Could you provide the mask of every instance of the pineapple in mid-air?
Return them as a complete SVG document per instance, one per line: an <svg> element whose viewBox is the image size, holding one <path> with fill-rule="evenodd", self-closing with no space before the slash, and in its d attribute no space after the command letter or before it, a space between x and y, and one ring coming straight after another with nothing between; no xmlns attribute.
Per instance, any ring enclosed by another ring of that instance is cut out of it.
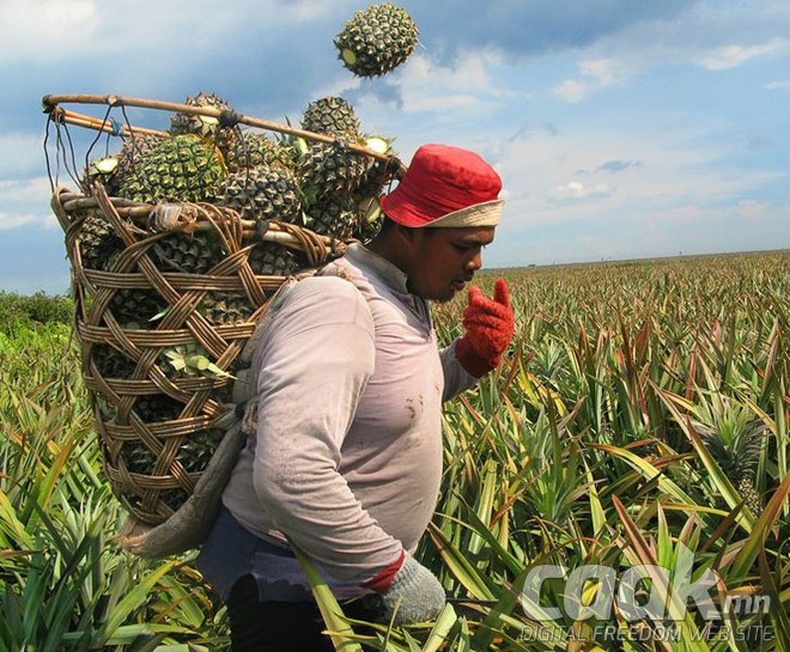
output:
<svg viewBox="0 0 790 652"><path fill-rule="evenodd" d="M213 144L201 136L190 134L184 134L163 139L160 143L150 150L134 168L133 173L123 180L119 193L123 197L136 201L153 204L159 201L173 201L196 202L205 201L213 195L227 174L223 156Z"/></svg>
<svg viewBox="0 0 790 652"><path fill-rule="evenodd" d="M386 2L355 12L333 40L344 66L357 76L368 77L383 75L404 62L414 51L418 42L418 29L412 18L405 9Z"/></svg>

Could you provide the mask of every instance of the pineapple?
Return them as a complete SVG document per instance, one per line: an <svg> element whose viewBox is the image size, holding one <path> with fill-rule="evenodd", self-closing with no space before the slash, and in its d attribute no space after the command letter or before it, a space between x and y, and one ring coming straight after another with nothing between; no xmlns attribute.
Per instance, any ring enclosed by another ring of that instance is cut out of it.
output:
<svg viewBox="0 0 790 652"><path fill-rule="evenodd" d="M223 257L220 241L211 231L199 231L191 234L178 232L168 234L155 242L152 247L155 254L155 260L157 267L164 270L195 274L204 274L221 261Z"/></svg>
<svg viewBox="0 0 790 652"><path fill-rule="evenodd" d="M370 158L366 158L366 168L357 186L354 190L354 194L358 202L372 198L378 199L385 190L386 186L396 178L400 163L391 151L391 144L393 139L379 136L366 136L363 141L366 147L381 154L389 153L390 157L386 160Z"/></svg>
<svg viewBox="0 0 790 652"><path fill-rule="evenodd" d="M231 325L248 321L254 311L255 307L245 294L241 293L215 292L208 292L196 309L213 325Z"/></svg>
<svg viewBox="0 0 790 652"><path fill-rule="evenodd" d="M274 242L262 242L254 246L250 251L248 261L254 274L264 276L288 276L308 266L303 253L293 250Z"/></svg>
<svg viewBox="0 0 790 652"><path fill-rule="evenodd" d="M136 363L121 352L108 344L98 343L92 347L92 358L100 374L106 378L123 379L127 379L131 377L136 367Z"/></svg>
<svg viewBox="0 0 790 652"><path fill-rule="evenodd" d="M334 39L334 44L345 67L357 76L370 77L383 75L401 64L413 53L418 41L418 30L413 20L406 10L389 3L381 3L356 12Z"/></svg>
<svg viewBox="0 0 790 652"><path fill-rule="evenodd" d="M79 248L83 267L90 269L103 270L108 270L112 261L124 248L123 241L115 232L110 222L99 211L89 211L86 216L79 231Z"/></svg>
<svg viewBox="0 0 790 652"><path fill-rule="evenodd" d="M171 397L165 394L155 394L151 395L142 395L137 397L134 404L133 409L142 422L148 424L162 422L173 420L178 418L184 407L182 403Z"/></svg>
<svg viewBox="0 0 790 652"><path fill-rule="evenodd" d="M171 122L170 133L174 135L187 134L196 134L210 139L224 155L234 146L239 134L238 126L223 126L218 118L200 114L176 113L170 117ZM201 91L195 95L186 98L184 104L196 107L209 107L228 112L229 115L233 113L233 109L225 99L213 93L206 93Z"/></svg>
<svg viewBox="0 0 790 652"><path fill-rule="evenodd" d="M124 182L132 176L137 168L154 149L160 145L165 137L151 134L138 134L125 139L120 151L116 156L117 164L113 172L107 179L105 184L107 192L110 196L118 195Z"/></svg>
<svg viewBox="0 0 790 652"><path fill-rule="evenodd" d="M368 242L374 238L378 233L382 225L384 217L380 206L379 197L368 197L357 201L358 212L360 216L357 231L354 236L363 242Z"/></svg>
<svg viewBox="0 0 790 652"><path fill-rule="evenodd" d="M319 197L340 194L350 194L358 187L364 178L370 162L370 157L350 150L344 143L337 141L333 143L316 142L312 144L300 158L298 162L298 169L304 194L314 200Z"/></svg>
<svg viewBox="0 0 790 652"><path fill-rule="evenodd" d="M736 489L745 504L754 515L759 516L763 509L762 498L755 485L755 478L754 469L739 471L739 477Z"/></svg>
<svg viewBox="0 0 790 652"><path fill-rule="evenodd" d="M160 200L196 202L205 201L215 193L226 175L226 168L220 151L204 138L191 134L184 134L165 139L152 149L139 163L128 178L123 179L119 195L132 200L145 203L155 203Z"/></svg>
<svg viewBox="0 0 790 652"><path fill-rule="evenodd" d="M225 433L219 429L206 429L189 434L181 443L175 457L189 474L198 474L204 471ZM156 454L144 445L137 442L123 442L120 457L128 472L146 476L151 476L158 458ZM188 494L179 488L161 490L158 495L159 501L168 509L174 512L189 498ZM141 508L139 498L130 491L123 491L122 500L126 501L128 505L134 508Z"/></svg>
<svg viewBox="0 0 790 652"><path fill-rule="evenodd" d="M301 125L304 130L342 137L356 138L360 125L353 108L344 98L332 96L328 96L313 101L309 103L302 117Z"/></svg>
<svg viewBox="0 0 790 652"><path fill-rule="evenodd" d="M695 423L695 428L702 438L714 459L736 489L744 503L756 516L762 512L762 501L755 485L755 473L767 426L759 421L746 421L746 411L734 411L730 413L731 418L723 418L713 426Z"/></svg>
<svg viewBox="0 0 790 652"><path fill-rule="evenodd" d="M91 184L97 179L102 182L109 196L117 196L126 179L129 179L136 169L154 148L158 146L166 136L144 133L139 133L125 138L121 148L117 153L100 159L91 163L81 184L86 194L92 194Z"/></svg>
<svg viewBox="0 0 790 652"><path fill-rule="evenodd" d="M109 310L121 326L125 328L151 328L156 318L164 312L168 306L167 301L153 289L143 288L120 288L115 290L109 304Z"/></svg>
<svg viewBox="0 0 790 652"><path fill-rule="evenodd" d="M217 203L238 211L243 218L253 220L261 224L269 220L293 223L301 222L302 206L297 179L291 170L278 165L262 164L251 168L241 170L229 175L219 189L216 198Z"/></svg>
<svg viewBox="0 0 790 652"><path fill-rule="evenodd" d="M361 220L356 203L350 195L336 194L320 198L309 207L306 212L307 227L316 233L329 236L341 240L348 240L356 232Z"/></svg>
<svg viewBox="0 0 790 652"><path fill-rule="evenodd" d="M224 434L221 429L206 429L189 434L181 443L175 457L188 474L199 474L205 470ZM121 447L118 462L121 462L128 472L143 476L152 476L159 456L140 441L124 441ZM174 512L189 498L188 494L179 488L161 490L158 495L159 501L168 509ZM128 490L121 493L122 499L132 508L141 508L139 498Z"/></svg>
<svg viewBox="0 0 790 652"><path fill-rule="evenodd" d="M248 131L242 133L228 152L226 158L227 170L231 173L265 164L272 165L279 165L286 168L293 168L295 161L295 153L291 148L279 141L273 139L261 132Z"/></svg>

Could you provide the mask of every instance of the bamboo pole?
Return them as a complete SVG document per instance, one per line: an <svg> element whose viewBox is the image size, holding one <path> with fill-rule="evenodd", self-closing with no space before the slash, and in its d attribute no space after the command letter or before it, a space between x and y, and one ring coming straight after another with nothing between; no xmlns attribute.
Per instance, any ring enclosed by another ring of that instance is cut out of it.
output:
<svg viewBox="0 0 790 652"><path fill-rule="evenodd" d="M336 142L336 138L330 135L313 132L270 121L219 109L209 106L193 106L180 103L142 98L111 95L72 94L58 95L49 94L42 98L43 111L52 115L55 120L103 131L112 132L116 130L115 126L107 121L63 109L59 104L72 103L146 108L197 115L203 115L233 124L243 124L310 140L329 143ZM391 161L393 157L376 151L357 143L346 143L348 149L384 161ZM121 132L127 136L129 132L162 135L166 132L124 125ZM401 172L406 171L400 161Z"/></svg>

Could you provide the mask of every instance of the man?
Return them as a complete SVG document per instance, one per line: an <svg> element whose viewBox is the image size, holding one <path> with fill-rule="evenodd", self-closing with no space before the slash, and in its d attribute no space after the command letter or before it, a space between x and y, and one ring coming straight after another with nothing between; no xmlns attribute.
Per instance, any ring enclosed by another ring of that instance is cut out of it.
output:
<svg viewBox="0 0 790 652"><path fill-rule="evenodd" d="M456 147L429 143L419 148L400 184L380 201L386 219L380 233L366 246L352 244L345 255L318 274L292 285L256 344L252 371L257 380L257 432L242 452L223 497L223 509L198 560L198 567L227 601L233 650L333 650L301 569L288 546L287 537L317 564L340 599L367 593L379 593L388 619L394 613L396 623L420 622L435 617L445 604L444 590L434 575L411 556L435 509L442 467L441 403L471 386L498 364L514 333L513 316L504 280L497 281L493 301L476 287L469 288L469 304L464 314L465 335L439 351L427 301L448 301L465 288L481 265L481 249L493 241L502 210L501 179L478 154ZM354 612L356 601L345 612L365 619L366 613Z"/></svg>

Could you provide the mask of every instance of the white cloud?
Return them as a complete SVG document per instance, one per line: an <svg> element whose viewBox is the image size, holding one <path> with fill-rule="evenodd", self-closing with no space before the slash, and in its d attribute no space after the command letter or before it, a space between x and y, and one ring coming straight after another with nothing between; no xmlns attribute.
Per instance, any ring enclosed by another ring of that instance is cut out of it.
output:
<svg viewBox="0 0 790 652"><path fill-rule="evenodd" d="M500 55L491 51L467 51L450 66L439 65L434 60L422 53L414 55L403 68L398 83L401 88L404 104L404 110L408 112L431 111L442 111L449 108L487 106L504 99L512 100L519 95L513 91L497 85L494 81L491 74L492 69L501 63Z"/></svg>
<svg viewBox="0 0 790 652"><path fill-rule="evenodd" d="M562 132L554 137L537 131L529 138L512 141L505 145L500 159L504 184L512 194L508 209L510 223L518 225L552 224L558 226L602 218L601 200L606 199L604 215L613 219L618 214L632 216L625 221L622 236L638 222L652 216L657 221L715 219L723 206L734 205L745 195L762 196L762 189L782 181L784 173L756 168L737 169L727 162L731 153L727 146L699 146L700 136L710 137L711 124L701 124L697 129L689 123L673 130L645 125L644 129L627 129L620 125L601 126ZM640 161L639 165L628 166L618 171L614 187L611 172L601 167L600 161Z"/></svg>
<svg viewBox="0 0 790 652"><path fill-rule="evenodd" d="M18 181L12 180L0 180L0 205L6 207L10 204L24 203L39 200L43 197L48 197L51 193L51 187L48 177L37 177L35 178Z"/></svg>
<svg viewBox="0 0 790 652"><path fill-rule="evenodd" d="M38 177L33 179L21 180L0 180L0 205L4 210L0 214L0 229L13 229L33 224L48 227L57 226L57 221L49 206L49 199L51 195L51 187L47 177Z"/></svg>
<svg viewBox="0 0 790 652"><path fill-rule="evenodd" d="M696 62L703 67L715 71L735 68L754 59L770 57L784 54L790 51L790 40L776 37L763 44L754 46L732 45L719 47L698 56Z"/></svg>
<svg viewBox="0 0 790 652"><path fill-rule="evenodd" d="M626 81L634 73L633 64L627 63L624 59L602 58L581 60L579 64L580 78L576 79L568 79L555 86L552 90L555 96L564 101L571 103L579 102L587 97L591 93Z"/></svg>
<svg viewBox="0 0 790 652"><path fill-rule="evenodd" d="M549 200L561 202L576 201L591 198L597 198L611 196L615 190L610 184L603 183L587 186L580 182L576 181L570 183L552 188L548 193Z"/></svg>
<svg viewBox="0 0 790 652"><path fill-rule="evenodd" d="M13 214L2 212L0 212L0 230L5 230L16 229L40 220L40 218L33 214Z"/></svg>
<svg viewBox="0 0 790 652"><path fill-rule="evenodd" d="M738 214L742 217L752 220L758 220L769 214L770 206L765 202L760 202L752 200L746 200L741 202L737 206Z"/></svg>
<svg viewBox="0 0 790 652"><path fill-rule="evenodd" d="M43 169L44 163L44 153L41 134L33 134L13 131L0 134L0 151L2 155L0 159L0 179L15 176L33 171L37 173Z"/></svg>
<svg viewBox="0 0 790 652"><path fill-rule="evenodd" d="M564 81L553 89L555 95L564 101L571 103L575 103L585 99L590 90L590 85L575 79L569 79Z"/></svg>
<svg viewBox="0 0 790 652"><path fill-rule="evenodd" d="M3 18L0 22L0 62L25 59L42 60L50 60L53 52L61 54L85 49L85 44L90 43L98 24L98 10L94 1L87 0L0 0L0 14Z"/></svg>
<svg viewBox="0 0 790 652"><path fill-rule="evenodd" d="M767 90L786 90L790 89L790 80L784 80L780 81L769 82L763 86Z"/></svg>

